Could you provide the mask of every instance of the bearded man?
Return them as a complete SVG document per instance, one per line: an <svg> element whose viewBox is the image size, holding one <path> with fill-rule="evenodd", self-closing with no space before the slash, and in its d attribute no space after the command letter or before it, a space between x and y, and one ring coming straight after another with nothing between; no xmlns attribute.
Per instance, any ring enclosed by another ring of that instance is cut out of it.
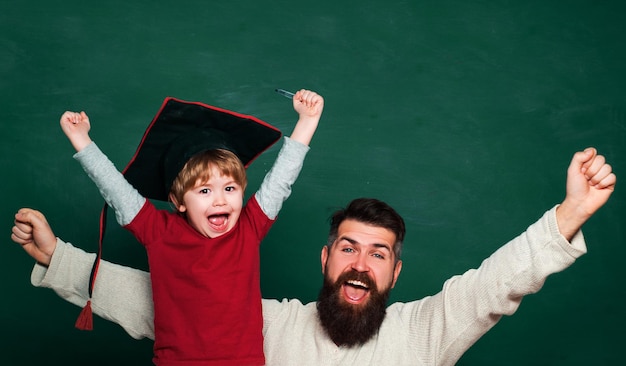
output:
<svg viewBox="0 0 626 366"><path fill-rule="evenodd" d="M511 315L516 311L524 295L537 292L549 275L566 268L587 251L581 227L609 198L617 181L611 167L592 147L574 154L567 173L566 196L562 203L553 207L523 233L496 251L477 268L448 279L439 293L416 301L386 305L390 290L394 287L402 268L400 257L405 231L404 221L390 206L375 199L356 199L332 217L328 243L322 249L321 260L324 283L317 302L303 304L297 299L263 300L264 348L267 365L454 365L463 354L504 315ZM86 253L55 237L44 216L36 210L22 209L17 214L12 236L37 262L31 277L32 285L51 288L65 299L83 307L88 299L87 285L95 255ZM102 261L91 301L95 314L121 325L134 338L154 337L149 273Z"/></svg>

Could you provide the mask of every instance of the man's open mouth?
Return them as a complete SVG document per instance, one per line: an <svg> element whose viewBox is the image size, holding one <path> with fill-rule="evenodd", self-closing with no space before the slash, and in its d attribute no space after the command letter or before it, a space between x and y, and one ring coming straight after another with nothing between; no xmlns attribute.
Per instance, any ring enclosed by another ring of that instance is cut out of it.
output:
<svg viewBox="0 0 626 366"><path fill-rule="evenodd" d="M369 286L365 283L361 281L357 280L347 280L342 287L347 300L352 303L359 303L365 298L366 298L369 292Z"/></svg>

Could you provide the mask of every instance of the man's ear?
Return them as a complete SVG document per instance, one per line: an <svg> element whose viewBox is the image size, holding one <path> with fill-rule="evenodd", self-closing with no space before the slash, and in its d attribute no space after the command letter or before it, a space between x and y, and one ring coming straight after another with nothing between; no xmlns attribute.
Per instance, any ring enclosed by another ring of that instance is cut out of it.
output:
<svg viewBox="0 0 626 366"><path fill-rule="evenodd" d="M402 265L402 261L400 260L395 264L394 269L393 279L391 287L392 288L394 287L401 271Z"/></svg>
<svg viewBox="0 0 626 366"><path fill-rule="evenodd" d="M173 193L170 193L169 195L169 199L175 207L179 213L180 211L181 213L186 211L186 208L184 204L179 204L176 198Z"/></svg>
<svg viewBox="0 0 626 366"><path fill-rule="evenodd" d="M322 247L321 254L321 259L322 273L325 274L326 265L326 261L327 263L329 253L328 252L328 247L329 246L325 245Z"/></svg>

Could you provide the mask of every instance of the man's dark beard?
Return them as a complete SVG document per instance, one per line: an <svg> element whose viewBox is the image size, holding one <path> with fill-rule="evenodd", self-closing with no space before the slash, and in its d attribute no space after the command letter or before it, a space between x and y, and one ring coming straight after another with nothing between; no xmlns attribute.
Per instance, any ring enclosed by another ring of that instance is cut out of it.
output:
<svg viewBox="0 0 626 366"><path fill-rule="evenodd" d="M335 344L351 347L364 344L378 332L386 313L386 306L391 287L383 292L378 292L376 286L367 274L351 271L342 274L334 284L325 275L323 286L318 297L317 308L321 325ZM347 303L341 298L342 286L347 280L357 280L366 284L369 288L369 298L364 305L356 305Z"/></svg>

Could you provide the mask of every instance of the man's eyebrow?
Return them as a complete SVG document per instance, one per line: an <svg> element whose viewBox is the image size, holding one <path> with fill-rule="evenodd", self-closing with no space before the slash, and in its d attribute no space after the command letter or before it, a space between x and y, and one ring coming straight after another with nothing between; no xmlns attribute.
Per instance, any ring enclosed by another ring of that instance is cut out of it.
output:
<svg viewBox="0 0 626 366"><path fill-rule="evenodd" d="M373 246L377 248L385 249L390 252L391 252L391 249L389 245L382 243L374 243Z"/></svg>
<svg viewBox="0 0 626 366"><path fill-rule="evenodd" d="M352 245L362 245L360 242L347 236L342 236L338 238L337 242L346 241ZM382 243L372 243L374 244L370 244L376 248L385 249L389 252L391 253L392 252L391 248L388 244Z"/></svg>
<svg viewBox="0 0 626 366"><path fill-rule="evenodd" d="M351 244L360 244L357 241L347 236L341 236L337 238L337 242L344 241L344 240L349 242Z"/></svg>

